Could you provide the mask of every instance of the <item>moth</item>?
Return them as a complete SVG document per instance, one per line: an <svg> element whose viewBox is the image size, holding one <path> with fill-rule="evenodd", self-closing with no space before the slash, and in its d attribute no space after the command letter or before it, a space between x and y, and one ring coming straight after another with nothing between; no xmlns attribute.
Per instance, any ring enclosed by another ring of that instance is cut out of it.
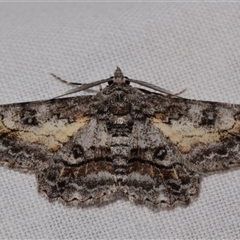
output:
<svg viewBox="0 0 240 240"><path fill-rule="evenodd" d="M85 90L104 83L109 83L95 95L61 98L55 98L50 100L10 104L0 106L0 164L26 172L34 172L38 183L38 191L51 200L58 200L67 205L80 206L86 206L92 204L98 204L124 197L133 202L144 204L158 208L172 208L177 205L186 205L198 196L200 184L202 177L229 169L239 167L240 163L240 105L185 99L164 89L143 81L131 79L123 75L121 69L117 68L113 77L78 86L70 90L64 95ZM132 82L156 90L154 92L131 86Z"/></svg>

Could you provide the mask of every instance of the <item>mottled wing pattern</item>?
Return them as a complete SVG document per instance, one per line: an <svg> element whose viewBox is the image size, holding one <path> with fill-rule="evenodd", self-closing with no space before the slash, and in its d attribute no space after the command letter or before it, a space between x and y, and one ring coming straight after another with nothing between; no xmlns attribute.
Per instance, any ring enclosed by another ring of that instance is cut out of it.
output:
<svg viewBox="0 0 240 240"><path fill-rule="evenodd" d="M51 164L42 169L37 176L40 192L44 193L52 200L58 199L66 204L77 205L87 205L94 203L102 202L106 200L111 200L117 192L118 190L116 186L114 165L110 150L109 137L107 134L106 125L98 122L96 118L92 117L86 125L75 133L63 146L55 155Z"/></svg>
<svg viewBox="0 0 240 240"><path fill-rule="evenodd" d="M24 170L37 170L43 164L49 161L57 151L61 148L64 143L68 142L73 135L88 122L89 118L87 115L89 112L89 104L91 101L91 97L81 97L77 98L61 99L47 101L43 101L35 102L4 105L0 106L0 163L13 168L18 168Z"/></svg>
<svg viewBox="0 0 240 240"><path fill-rule="evenodd" d="M143 82L129 79L124 76L118 67L112 78L100 82L108 81L109 85L94 96L87 96L28 103L12 104L0 106L0 164L27 171L32 171L36 173L39 191L52 200L58 199L67 204L84 206L89 204L105 202L120 196L124 196L132 201L158 207L172 207L178 204L187 204L198 196L201 177L219 171L240 166L240 105L190 100L177 97L165 90ZM130 86L129 82L135 82L169 95L156 94ZM85 89L100 83L99 81L83 85L72 92Z"/></svg>
<svg viewBox="0 0 240 240"><path fill-rule="evenodd" d="M136 121L132 133L131 153L129 163L127 169L127 177L123 182L123 190L133 201L141 203L148 203L155 206L166 206L170 207L174 206L178 203L187 204L193 199L198 196L201 177L214 172L240 166L240 105L191 100L180 98L175 98L158 95L146 95L145 100L149 114L149 117L144 121Z"/></svg>
<svg viewBox="0 0 240 240"><path fill-rule="evenodd" d="M131 138L130 151L130 158L127 165L126 176L122 183L122 190L129 198L131 200L137 203L144 203L151 206L172 207L177 203L181 203L188 204L192 199L198 195L200 180L200 175L188 168L188 166L183 162L182 157L174 143L165 136L163 132L154 126L151 120L148 117L144 122L140 121L137 121L133 128L133 133Z"/></svg>
<svg viewBox="0 0 240 240"><path fill-rule="evenodd" d="M151 118L154 126L158 128L160 132L172 142L178 151L185 164L189 166L189 168L205 174L239 166L240 164L240 105L212 102L208 102L184 99L180 98L169 99L160 96L152 99L152 105L156 104L156 101L162 101L156 108L156 114Z"/></svg>

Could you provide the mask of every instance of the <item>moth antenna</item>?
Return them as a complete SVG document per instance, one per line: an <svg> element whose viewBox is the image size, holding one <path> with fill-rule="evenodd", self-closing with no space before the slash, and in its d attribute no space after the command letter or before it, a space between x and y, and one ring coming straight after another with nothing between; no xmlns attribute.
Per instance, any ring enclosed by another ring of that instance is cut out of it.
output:
<svg viewBox="0 0 240 240"><path fill-rule="evenodd" d="M162 88L150 83L144 81L131 79L126 79L129 81L133 83L134 83L150 88L157 91L171 96L175 96L175 93L173 93L167 90Z"/></svg>
<svg viewBox="0 0 240 240"><path fill-rule="evenodd" d="M83 84L79 87L74 88L69 90L63 94L55 97L53 99L68 95L74 93L79 92L85 90L86 90L95 86L99 85L103 83L105 83L111 80L112 80L112 76L111 78L105 79L100 80L86 84Z"/></svg>
<svg viewBox="0 0 240 240"><path fill-rule="evenodd" d="M124 76L120 68L118 66L114 73L114 77L111 77L109 78L96 81L86 84L79 83L69 82L59 77L52 73L50 73L53 77L60 81L69 85L81 85L81 86L70 90L61 95L55 97L53 98L57 98L81 91L86 90L93 87L113 80L113 78L123 78ZM187 90L185 89L177 93L173 93L163 88L159 87L155 85L144 81L131 79L125 77L129 83L130 82L135 83L149 88L164 94L171 96L178 96L184 92ZM102 87L100 85L100 92L102 89Z"/></svg>
<svg viewBox="0 0 240 240"><path fill-rule="evenodd" d="M186 88L181 91L177 93L176 93L173 95L171 96L178 96L185 92L187 89Z"/></svg>
<svg viewBox="0 0 240 240"><path fill-rule="evenodd" d="M67 81L52 73L49 74L54 77L56 79L63 83L70 85L82 85L82 83L72 82Z"/></svg>

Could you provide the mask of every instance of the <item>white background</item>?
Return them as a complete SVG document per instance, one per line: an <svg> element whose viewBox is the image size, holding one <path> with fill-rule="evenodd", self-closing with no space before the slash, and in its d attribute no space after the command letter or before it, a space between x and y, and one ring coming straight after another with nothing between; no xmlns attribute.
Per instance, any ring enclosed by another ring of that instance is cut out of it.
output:
<svg viewBox="0 0 240 240"><path fill-rule="evenodd" d="M47 99L61 94L70 88L51 78L50 71L70 81L88 82L109 77L118 65L126 76L154 83L173 92L188 88L183 96L187 98L235 103L240 103L240 4L235 3L77 3L0 3L0 104ZM101 238L110 239L189 238L227 238L232 239L240 238L240 170L214 175L203 179L199 199L186 208L179 207L170 211L154 212L143 206L137 206L127 201L121 200L102 207L95 207L84 209L68 208L58 203L50 203L37 193L37 184L34 176L13 171L0 167L0 238L39 239Z"/></svg>

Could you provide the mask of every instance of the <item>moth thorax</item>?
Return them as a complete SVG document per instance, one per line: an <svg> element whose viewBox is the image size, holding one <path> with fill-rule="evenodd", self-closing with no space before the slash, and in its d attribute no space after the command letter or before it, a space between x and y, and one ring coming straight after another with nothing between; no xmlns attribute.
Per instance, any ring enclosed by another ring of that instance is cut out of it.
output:
<svg viewBox="0 0 240 240"><path fill-rule="evenodd" d="M130 103L122 102L117 102L115 103L110 105L109 109L112 114L117 115L125 115L131 112L131 105Z"/></svg>

